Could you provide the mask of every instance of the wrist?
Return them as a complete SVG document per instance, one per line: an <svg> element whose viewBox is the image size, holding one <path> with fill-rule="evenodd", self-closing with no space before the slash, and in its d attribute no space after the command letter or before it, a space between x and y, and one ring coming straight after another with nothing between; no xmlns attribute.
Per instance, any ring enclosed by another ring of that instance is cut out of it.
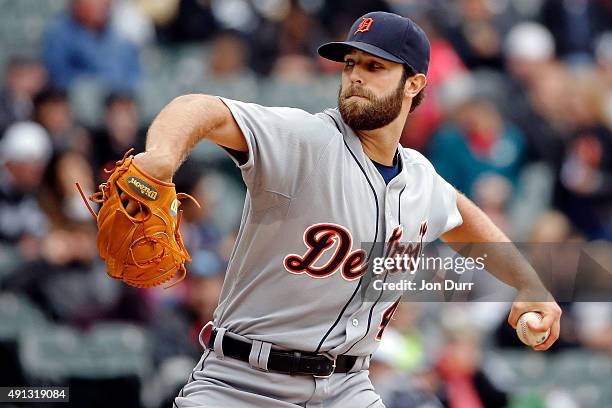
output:
<svg viewBox="0 0 612 408"><path fill-rule="evenodd" d="M539 281L530 281L516 287L518 293L518 297L525 301L546 301L550 297L550 293L546 287Z"/></svg>
<svg viewBox="0 0 612 408"><path fill-rule="evenodd" d="M139 154L134 157L134 164L147 174L161 181L170 182L178 166L176 162L177 160L169 153L156 149L148 149L144 152Z"/></svg>

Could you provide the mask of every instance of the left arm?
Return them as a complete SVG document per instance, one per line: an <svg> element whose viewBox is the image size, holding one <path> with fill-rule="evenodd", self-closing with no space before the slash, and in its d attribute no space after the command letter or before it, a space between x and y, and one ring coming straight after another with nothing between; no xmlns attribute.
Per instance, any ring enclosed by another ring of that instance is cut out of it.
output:
<svg viewBox="0 0 612 408"><path fill-rule="evenodd" d="M536 272L511 242L509 238L490 220L488 216L471 201L461 193L457 193L457 207L463 219L463 224L443 234L440 239L464 256L468 253L473 253L474 246L465 244L484 243L482 244L503 243L502 245L486 245L487 253L485 264L486 269L496 277L518 290L518 294L507 321L515 328L519 318L523 314L530 311L539 312L544 316L539 325L530 326L536 332L546 332L549 328L551 332L546 342L534 347L537 350L546 350L556 341L559 335L561 310L540 280Z"/></svg>

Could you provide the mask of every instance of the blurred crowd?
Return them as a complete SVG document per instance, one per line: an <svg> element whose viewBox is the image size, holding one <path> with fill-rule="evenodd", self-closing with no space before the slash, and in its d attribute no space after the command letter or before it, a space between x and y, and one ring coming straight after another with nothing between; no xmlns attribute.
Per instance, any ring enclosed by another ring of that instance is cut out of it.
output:
<svg viewBox="0 0 612 408"><path fill-rule="evenodd" d="M341 66L316 56L317 46L327 40L342 39L355 18L372 10L393 11L415 19L430 37L432 55L425 101L407 121L401 144L423 152L443 177L475 201L516 242L612 241L612 2L608 0L96 0L68 0L61 11L47 20L36 46L9 51L2 45L5 61L0 92L0 296L14 295L41 311L46 322L86 333L102 321L125 322L143 331L150 344L150 369L135 382L105 383L130 395L143 393L129 405L165 406L202 352L196 338L200 327L212 317L236 234L244 193L238 170L212 146L199 147L174 178L178 189L196 196L202 208L185 203L182 230L193 260L187 281L172 290L137 290L108 279L97 255L94 222L73 183L78 180L86 193L94 192L112 166L129 148L144 149L147 126L155 112L147 112L151 91L175 83L189 84L184 91L205 91L255 102L310 108L299 89L314 89L318 84L326 91L323 99L333 104ZM390 326L371 366L372 380L390 407L582 407L580 396L557 387L540 394L517 397L511 372L487 356L489 352L520 347L505 320L509 304L438 305L405 303ZM553 351L588 350L612 355L612 303L564 304L564 333ZM179 49L186 45L205 48L207 56L187 65L186 76L157 78L142 58L153 50ZM30 373L19 355L19 341L0 335L0 363L1 385L36 384L52 381ZM94 101L97 114L84 120L78 113L83 98L75 98L75 89L94 82L103 95ZM265 99L257 91L267 81L276 84ZM155 99L153 106L162 106L177 94L167 93ZM11 4L5 4L4 14L11 14Z"/></svg>

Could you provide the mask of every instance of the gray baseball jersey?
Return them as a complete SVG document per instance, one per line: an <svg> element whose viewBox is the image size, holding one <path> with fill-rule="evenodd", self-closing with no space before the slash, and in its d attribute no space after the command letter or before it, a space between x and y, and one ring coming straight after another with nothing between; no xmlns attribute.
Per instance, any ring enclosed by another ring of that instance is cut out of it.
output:
<svg viewBox="0 0 612 408"><path fill-rule="evenodd" d="M248 144L248 159L241 161L232 156L241 171L247 187L247 194L236 244L231 256L218 307L214 315L214 325L250 339L271 343L279 347L296 350L363 356L374 352L386 324L397 307L399 299L383 299L363 302L359 292L366 273L365 263L372 255L361 243L384 242L401 237L401 241L430 242L462 222L456 203L456 190L436 173L429 161L416 151L398 146L401 171L388 185L363 150L358 136L343 122L337 108L314 114L291 108L273 108L221 98L231 111Z"/></svg>

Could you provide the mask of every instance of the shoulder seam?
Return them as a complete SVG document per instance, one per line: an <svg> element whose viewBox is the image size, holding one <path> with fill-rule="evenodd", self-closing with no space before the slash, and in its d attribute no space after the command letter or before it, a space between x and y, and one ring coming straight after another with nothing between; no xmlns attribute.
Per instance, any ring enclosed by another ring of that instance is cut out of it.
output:
<svg viewBox="0 0 612 408"><path fill-rule="evenodd" d="M289 197L291 201L299 195L308 183L312 177L314 173L318 170L319 166L318 165L326 154L331 143L332 143L334 139L332 136L329 141L322 150L321 154L317 160L310 173L306 176L304 180L300 186L296 191L293 196Z"/></svg>

